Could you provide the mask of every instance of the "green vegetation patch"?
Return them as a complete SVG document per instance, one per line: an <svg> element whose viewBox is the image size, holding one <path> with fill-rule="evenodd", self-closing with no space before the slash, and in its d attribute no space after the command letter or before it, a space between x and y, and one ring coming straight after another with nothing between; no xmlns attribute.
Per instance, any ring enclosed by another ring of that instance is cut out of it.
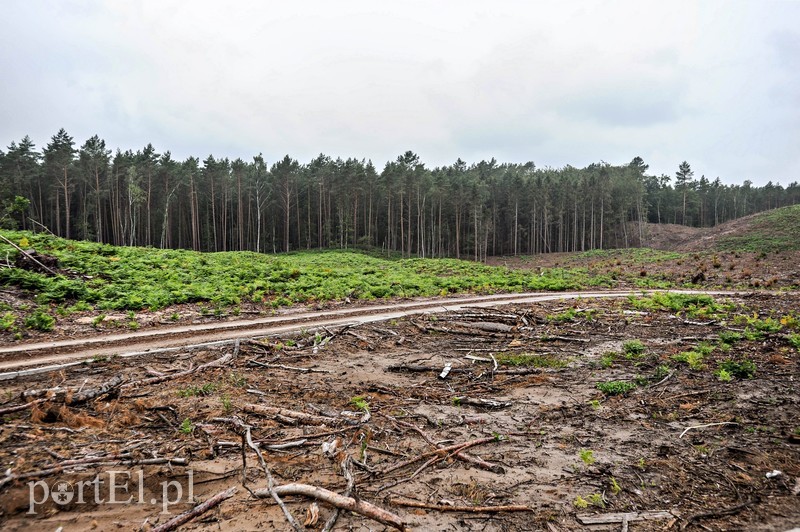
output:
<svg viewBox="0 0 800 532"><path fill-rule="evenodd" d="M595 285L584 270L555 268L535 273L453 259L386 259L355 251L316 251L271 255L243 252L202 253L185 250L169 250L135 247L118 247L85 241L71 241L46 235L17 231L2 231L3 235L13 241L25 239L36 251L57 257L61 268L74 274L53 277L17 268L0 269L0 286L15 286L33 294L38 304L77 302L102 310L121 310L158 309L181 303L209 303L215 308L234 306L246 301L278 307L299 303L355 298L362 299L442 295L467 292L492 293L496 292L541 290L562 291ZM6 244L0 244L0 254L15 257L18 252Z"/></svg>
<svg viewBox="0 0 800 532"><path fill-rule="evenodd" d="M636 382L626 381L608 381L604 382L596 383L596 388L605 394L610 396L613 395L622 395L631 391L637 387Z"/></svg>
<svg viewBox="0 0 800 532"><path fill-rule="evenodd" d="M743 234L729 235L721 237L716 241L716 248L722 251L741 251L757 253L766 253L793 250L800 250L800 241L797 237L797 229L800 225L800 205L794 205L760 213L754 216L750 225Z"/></svg>

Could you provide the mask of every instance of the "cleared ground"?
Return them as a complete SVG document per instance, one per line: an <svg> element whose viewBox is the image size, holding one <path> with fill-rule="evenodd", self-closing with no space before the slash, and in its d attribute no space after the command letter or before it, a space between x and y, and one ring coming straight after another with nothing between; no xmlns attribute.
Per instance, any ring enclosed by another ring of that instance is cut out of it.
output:
<svg viewBox="0 0 800 532"><path fill-rule="evenodd" d="M278 506L242 490L242 437L229 419L238 418L248 425L278 486L297 481L343 493L348 488L341 465L347 456L357 497L396 514L408 528L418 530L578 530L591 514L665 512L658 520L629 523L630 530L705 529L785 530L800 523L800 412L797 297L796 293L711 298L697 295L545 302L427 313L346 328L324 328L241 343L235 357L233 346L96 361L45 376L21 377L4 383L3 411L19 406L21 411L4 413L0 433L0 459L12 476L29 473L48 482L90 480L111 470L143 471L146 504L41 504L29 516L29 478L6 477L0 488L0 522L5 530L76 529L136 529L166 522L159 500L161 481L186 482L191 469L196 500L201 501L232 486L241 487L232 498L197 518L186 529L209 530L290 529ZM383 529L376 521L344 511L335 529ZM247 452L247 485L254 489L268 486L254 452ZM287 507L302 524L311 499L286 495ZM107 464L70 464L65 460L105 456ZM322 502L314 529L320 529L332 510ZM194 505L184 501L168 508L173 516ZM142 465L142 460L174 459L174 464ZM109 392L83 400L86 393L105 389ZM197 369L200 364L217 360L220 365ZM136 473L130 489L138 494Z"/></svg>

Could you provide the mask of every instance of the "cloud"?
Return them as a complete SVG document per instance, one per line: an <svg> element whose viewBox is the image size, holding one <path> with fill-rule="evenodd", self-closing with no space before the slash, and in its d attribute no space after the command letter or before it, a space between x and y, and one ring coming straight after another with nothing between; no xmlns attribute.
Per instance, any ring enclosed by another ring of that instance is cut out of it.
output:
<svg viewBox="0 0 800 532"><path fill-rule="evenodd" d="M183 1L123 2L41 0L9 3L0 22L1 68L8 74L0 88L0 140L8 143L29 133L41 147L62 126L80 142L97 132L110 146L136 150L149 142L181 159L188 155L247 158L262 151L269 161L288 153L303 161L323 152L333 156L371 158L378 166L411 148L430 166L489 158L556 166L588 164L602 159L619 164L641 155L655 173L672 173L680 160L689 160L698 173L734 181L749 178L757 182L797 179L800 169L796 148L800 129L798 35L792 24L800 18L800 4L709 1L528 2L509 0L488 4L479 1L378 3L358 0L337 3L307 0L290 3Z"/></svg>

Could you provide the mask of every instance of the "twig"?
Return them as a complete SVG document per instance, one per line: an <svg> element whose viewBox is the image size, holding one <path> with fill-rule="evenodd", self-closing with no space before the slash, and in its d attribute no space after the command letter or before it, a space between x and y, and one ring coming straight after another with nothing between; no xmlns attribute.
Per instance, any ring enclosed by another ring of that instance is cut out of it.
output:
<svg viewBox="0 0 800 532"><path fill-rule="evenodd" d="M688 517L684 523L682 523L680 529L684 530L693 522L702 519L720 517L729 515L733 515L758 502L758 499L754 499L743 503L727 508L694 514Z"/></svg>
<svg viewBox="0 0 800 532"><path fill-rule="evenodd" d="M687 427L681 434L679 437L680 440L689 430L708 427L724 425L740 425L736 422L717 422L713 423L691 426Z"/></svg>
<svg viewBox="0 0 800 532"><path fill-rule="evenodd" d="M448 454L454 452L459 452L467 449L468 448L487 443L499 441L497 437L492 436L477 439L462 443L440 448L401 462L380 472L384 475L403 468L424 459L437 455Z"/></svg>
<svg viewBox="0 0 800 532"><path fill-rule="evenodd" d="M196 506L190 510L177 516L163 524L153 528L151 532L166 532L171 531L199 516L217 506L226 500L232 497L238 489L234 486L226 490L215 495L204 502Z"/></svg>
<svg viewBox="0 0 800 532"><path fill-rule="evenodd" d="M274 487L274 491L278 496L295 495L300 495L316 499L341 509L358 513L391 527L404 531L405 525L400 517L390 512L363 500L350 497L346 497L321 487L304 484L293 483ZM259 498L270 498L270 490L260 489L253 492Z"/></svg>
<svg viewBox="0 0 800 532"><path fill-rule="evenodd" d="M456 506L429 504L404 499L392 498L389 502L396 505L419 508L436 510L444 512L460 512L483 513L512 512L525 512L534 510L528 506L522 505L479 506Z"/></svg>
<svg viewBox="0 0 800 532"><path fill-rule="evenodd" d="M334 373L333 371L320 369L308 368L297 367L284 365L280 364L271 364L263 363L253 360L248 361L249 364L267 368L283 369L285 370L296 371L304 373Z"/></svg>
<svg viewBox="0 0 800 532"><path fill-rule="evenodd" d="M137 387L155 384L175 379L208 369L224 366L237 357L240 349L240 341L238 338L235 343L234 352L225 355L213 361L201 365L191 369L171 374L130 382L122 385L121 388Z"/></svg>

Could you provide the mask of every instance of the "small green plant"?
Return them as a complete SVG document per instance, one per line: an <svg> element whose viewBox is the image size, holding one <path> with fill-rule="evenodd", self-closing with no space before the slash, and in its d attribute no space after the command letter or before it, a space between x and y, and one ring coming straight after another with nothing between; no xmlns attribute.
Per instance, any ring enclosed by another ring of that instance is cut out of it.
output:
<svg viewBox="0 0 800 532"><path fill-rule="evenodd" d="M595 400L590 400L589 403L590 407L594 410L598 410L601 408L601 404L599 400L593 399Z"/></svg>
<svg viewBox="0 0 800 532"><path fill-rule="evenodd" d="M716 375L721 382L728 382L732 381L733 378L729 372L724 369L720 368L717 372L715 372Z"/></svg>
<svg viewBox="0 0 800 532"><path fill-rule="evenodd" d="M719 332L719 339L722 344L732 345L741 340L743 335L737 332L725 331Z"/></svg>
<svg viewBox="0 0 800 532"><path fill-rule="evenodd" d="M719 370L720 372L724 371L731 376L741 379L749 379L754 377L756 372L756 365L750 359L735 360L729 359L719 363Z"/></svg>
<svg viewBox="0 0 800 532"><path fill-rule="evenodd" d="M232 402L230 397L227 394L220 397L223 408L226 413L229 413L232 409Z"/></svg>
<svg viewBox="0 0 800 532"><path fill-rule="evenodd" d="M610 396L613 395L622 395L627 393L636 388L637 386L634 382L626 381L607 381L605 382L597 383L596 388L605 394Z"/></svg>
<svg viewBox="0 0 800 532"><path fill-rule="evenodd" d="M140 326L138 322L135 320L129 320L127 324L128 328L132 330L138 330L139 326Z"/></svg>
<svg viewBox="0 0 800 532"><path fill-rule="evenodd" d="M0 331L14 331L15 327L14 326L16 319L13 313L7 311L0 319Z"/></svg>
<svg viewBox="0 0 800 532"><path fill-rule="evenodd" d="M206 396L211 394L217 389L217 385L214 383L207 383L200 386L190 385L177 391L180 397L184 397Z"/></svg>
<svg viewBox="0 0 800 532"><path fill-rule="evenodd" d="M600 357L599 364L602 369L607 369L613 366L616 355L616 353L611 352L607 352Z"/></svg>
<svg viewBox="0 0 800 532"><path fill-rule="evenodd" d="M584 509L588 508L589 504L589 502L582 497L583 496L578 495L573 503L576 508L580 509Z"/></svg>
<svg viewBox="0 0 800 532"><path fill-rule="evenodd" d="M179 321L180 319L180 315L178 312L174 312L170 315L169 319L172 321Z"/></svg>
<svg viewBox="0 0 800 532"><path fill-rule="evenodd" d="M667 377L670 373L670 366L662 364L657 366L653 374L651 379L654 381L659 381Z"/></svg>
<svg viewBox="0 0 800 532"><path fill-rule="evenodd" d="M639 340L632 340L626 341L623 345L623 351L627 359L636 358L640 356L645 353L646 349L645 345Z"/></svg>
<svg viewBox="0 0 800 532"><path fill-rule="evenodd" d="M672 359L678 362L687 363L692 370L702 370L705 366L703 362L704 356L701 352L694 350L680 353L672 356Z"/></svg>
<svg viewBox="0 0 800 532"><path fill-rule="evenodd" d="M605 508L605 502L601 493L593 493L588 496L588 502L594 506L601 508Z"/></svg>
<svg viewBox="0 0 800 532"><path fill-rule="evenodd" d="M104 313L99 314L99 315L92 319L92 325L94 328L98 328L104 321L107 315Z"/></svg>
<svg viewBox="0 0 800 532"><path fill-rule="evenodd" d="M37 309L34 313L26 317L24 323L27 328L34 329L45 332L53 330L56 319L41 309Z"/></svg>
<svg viewBox="0 0 800 532"><path fill-rule="evenodd" d="M190 418L185 418L181 424L179 428L180 433L187 434L187 435L192 433L194 429L194 426L191 421Z"/></svg>
<svg viewBox="0 0 800 532"><path fill-rule="evenodd" d="M615 477L611 476L609 481L610 483L610 488L611 492L613 495L617 495L621 490L622 489Z"/></svg>
<svg viewBox="0 0 800 532"><path fill-rule="evenodd" d="M800 350L800 334L796 333L795 333L787 335L787 339L792 346L799 350Z"/></svg>
<svg viewBox="0 0 800 532"><path fill-rule="evenodd" d="M366 399L362 396L355 396L350 400L350 404L357 409L364 412L369 412L369 405Z"/></svg>
<svg viewBox="0 0 800 532"><path fill-rule="evenodd" d="M585 449L581 449L579 452L580 459L584 462L584 464L588 466L593 464L595 461L592 450Z"/></svg>

